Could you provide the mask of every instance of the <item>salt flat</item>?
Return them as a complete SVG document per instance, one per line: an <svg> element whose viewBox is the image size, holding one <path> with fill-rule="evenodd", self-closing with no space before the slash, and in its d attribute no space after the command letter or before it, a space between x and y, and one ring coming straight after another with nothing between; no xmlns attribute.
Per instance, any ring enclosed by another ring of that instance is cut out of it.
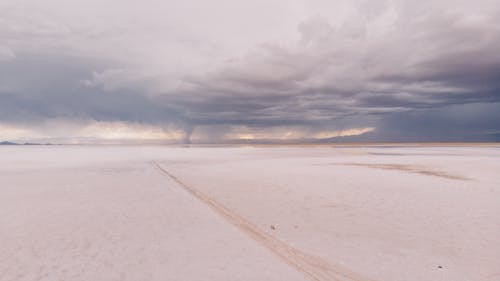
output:
<svg viewBox="0 0 500 281"><path fill-rule="evenodd" d="M500 148L496 146L333 146L203 147L142 146L18 146L0 147L0 280L321 280L500 280Z"/></svg>

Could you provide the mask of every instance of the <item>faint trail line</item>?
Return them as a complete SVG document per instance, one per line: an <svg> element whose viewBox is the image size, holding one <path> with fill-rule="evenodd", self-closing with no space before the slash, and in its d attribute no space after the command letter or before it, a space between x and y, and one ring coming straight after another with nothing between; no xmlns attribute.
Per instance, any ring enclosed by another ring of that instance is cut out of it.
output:
<svg viewBox="0 0 500 281"><path fill-rule="evenodd" d="M258 227L198 190L188 185L172 174L156 162L152 162L153 166L173 180L182 188L194 196L203 203L207 205L230 223L252 238L254 240L275 254L311 280L318 281L336 280L341 281L347 280L364 281L371 281L371 280L340 266L332 264L318 257L313 256L303 252L272 236L258 228Z"/></svg>
<svg viewBox="0 0 500 281"><path fill-rule="evenodd" d="M459 175L452 174L440 171L430 170L429 168L415 165L395 164L381 164L359 163L335 163L332 165L353 166L364 167L378 169L392 170L396 170L423 175L440 177L455 180L470 180L472 179Z"/></svg>

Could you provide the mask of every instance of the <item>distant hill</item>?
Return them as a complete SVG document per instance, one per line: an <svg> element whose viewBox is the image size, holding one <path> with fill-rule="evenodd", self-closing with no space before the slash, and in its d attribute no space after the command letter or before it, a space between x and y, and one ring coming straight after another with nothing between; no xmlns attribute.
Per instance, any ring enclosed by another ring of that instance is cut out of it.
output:
<svg viewBox="0 0 500 281"><path fill-rule="evenodd" d="M19 145L19 144L7 141L2 141L1 143L0 141L0 145Z"/></svg>
<svg viewBox="0 0 500 281"><path fill-rule="evenodd" d="M54 145L50 143L40 144L42 143L31 143L27 142L22 144L18 143L11 142L7 141L2 141L1 143L0 141L0 145Z"/></svg>

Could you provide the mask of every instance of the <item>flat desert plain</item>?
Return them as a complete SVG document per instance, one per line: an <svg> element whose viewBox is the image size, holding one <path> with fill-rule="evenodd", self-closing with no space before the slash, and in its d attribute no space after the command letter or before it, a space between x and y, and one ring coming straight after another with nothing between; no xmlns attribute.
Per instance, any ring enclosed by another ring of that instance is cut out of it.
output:
<svg viewBox="0 0 500 281"><path fill-rule="evenodd" d="M218 280L288 280L392 280L396 281L437 280L465 281L500 280L500 145L466 145L440 146L314 146L208 147L140 146L0 146L0 280L82 280L89 281L134 280Z"/></svg>

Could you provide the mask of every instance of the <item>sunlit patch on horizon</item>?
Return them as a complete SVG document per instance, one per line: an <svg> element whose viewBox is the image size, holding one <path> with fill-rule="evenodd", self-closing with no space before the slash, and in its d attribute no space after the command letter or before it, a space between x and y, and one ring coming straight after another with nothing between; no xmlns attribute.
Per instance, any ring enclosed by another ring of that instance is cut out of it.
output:
<svg viewBox="0 0 500 281"><path fill-rule="evenodd" d="M225 139L230 140L269 140L280 141L300 140L315 139L317 140L334 138L339 137L356 136L375 131L375 127L355 128L340 130L324 131L312 132L306 128L297 128L294 130L290 130L290 128L252 129L240 126L225 134Z"/></svg>
<svg viewBox="0 0 500 281"><path fill-rule="evenodd" d="M318 139L325 139L338 137L355 136L361 135L367 133L375 131L375 128L371 127L367 127L365 128L354 128L345 130L337 131L331 131L321 132L314 135L313 138Z"/></svg>
<svg viewBox="0 0 500 281"><path fill-rule="evenodd" d="M115 121L111 122L89 121L81 121L76 124L69 122L68 123L58 120L47 121L42 127L33 127L18 125L0 124L0 135L3 140L18 142L44 142L71 144L102 143L112 143L149 142L180 142L184 139L186 135L185 131L180 129L169 126L156 126L132 122L127 122Z"/></svg>
<svg viewBox="0 0 500 281"><path fill-rule="evenodd" d="M84 137L90 137L107 140L182 140L185 136L184 131L177 129L172 129L168 130L158 126L146 125L137 123L115 122L96 122L80 130L79 134Z"/></svg>

